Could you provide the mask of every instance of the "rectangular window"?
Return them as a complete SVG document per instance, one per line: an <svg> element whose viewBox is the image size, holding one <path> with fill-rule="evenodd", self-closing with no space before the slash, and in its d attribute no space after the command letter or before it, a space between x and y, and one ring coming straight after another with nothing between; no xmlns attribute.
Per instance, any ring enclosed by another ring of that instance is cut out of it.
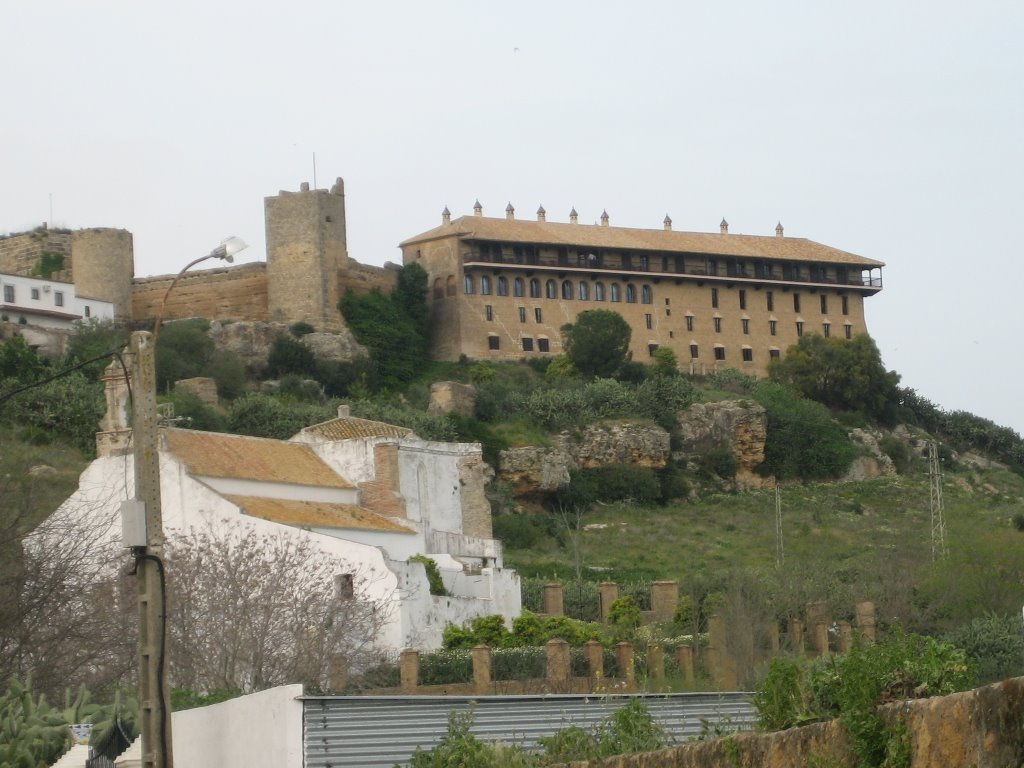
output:
<svg viewBox="0 0 1024 768"><path fill-rule="evenodd" d="M549 352L549 339L545 337L541 337L537 339L538 349L541 352Z"/></svg>
<svg viewBox="0 0 1024 768"><path fill-rule="evenodd" d="M820 295L820 305L822 314L828 314L828 299L827 295Z"/></svg>
<svg viewBox="0 0 1024 768"><path fill-rule="evenodd" d="M64 306L64 297L63 292L59 291L54 291L54 302L56 306L60 307Z"/></svg>
<svg viewBox="0 0 1024 768"><path fill-rule="evenodd" d="M831 324L826 322L827 323L823 323L823 334L825 338L829 338L831 334Z"/></svg>
<svg viewBox="0 0 1024 768"><path fill-rule="evenodd" d="M649 357L653 357L656 350L660 347L658 344L652 343L648 345Z"/></svg>
<svg viewBox="0 0 1024 768"><path fill-rule="evenodd" d="M40 300L40 290L37 288L32 288L30 295L32 300Z"/></svg>
<svg viewBox="0 0 1024 768"><path fill-rule="evenodd" d="M694 329L694 318L691 314L686 317L686 327L687 331L692 332Z"/></svg>
<svg viewBox="0 0 1024 768"><path fill-rule="evenodd" d="M745 362L752 362L753 358L752 349L746 347L742 349L742 360Z"/></svg>
<svg viewBox="0 0 1024 768"><path fill-rule="evenodd" d="M488 337L488 346L489 350L498 350L500 347L500 343L498 335L492 335Z"/></svg>
<svg viewBox="0 0 1024 768"><path fill-rule="evenodd" d="M666 309L665 311L666 317L672 316L671 315L671 309Z"/></svg>
<svg viewBox="0 0 1024 768"><path fill-rule="evenodd" d="M3 291L4 301L7 302L15 302L15 289L13 285L4 285Z"/></svg>
<svg viewBox="0 0 1024 768"><path fill-rule="evenodd" d="M519 320L522 324L526 322L526 307L518 307Z"/></svg>
<svg viewBox="0 0 1024 768"><path fill-rule="evenodd" d="M746 310L746 291L741 289L739 292L739 306L741 310Z"/></svg>
<svg viewBox="0 0 1024 768"><path fill-rule="evenodd" d="M535 322L539 323L543 323L542 316L542 312L541 308L537 307L534 311L535 317Z"/></svg>
<svg viewBox="0 0 1024 768"><path fill-rule="evenodd" d="M725 348L721 346L716 346L714 349L714 354L715 360L719 361L723 361L726 359L725 352Z"/></svg>
<svg viewBox="0 0 1024 768"><path fill-rule="evenodd" d="M804 327L804 323L801 321L797 321L796 326L797 336L802 338Z"/></svg>
<svg viewBox="0 0 1024 768"><path fill-rule="evenodd" d="M529 337L522 337L522 347L523 351L528 352L533 351L533 338Z"/></svg>
<svg viewBox="0 0 1024 768"><path fill-rule="evenodd" d="M711 288L711 304L712 308L719 308L719 296L717 288Z"/></svg>
<svg viewBox="0 0 1024 768"><path fill-rule="evenodd" d="M769 320L769 327L770 335L775 336L777 332L777 320Z"/></svg>
<svg viewBox="0 0 1024 768"><path fill-rule="evenodd" d="M695 344L689 344L690 351L690 355L691 359L697 359L699 356L699 345Z"/></svg>
<svg viewBox="0 0 1024 768"><path fill-rule="evenodd" d="M492 305L485 305L485 317L487 321L493 321L493 309Z"/></svg>
<svg viewBox="0 0 1024 768"><path fill-rule="evenodd" d="M722 321L720 317L713 318L714 324L714 329L716 333L721 333L721 323Z"/></svg>
<svg viewBox="0 0 1024 768"><path fill-rule="evenodd" d="M849 315L849 304L847 296L843 295L841 298L842 312L843 315Z"/></svg>
<svg viewBox="0 0 1024 768"><path fill-rule="evenodd" d="M766 292L766 296L767 310L770 311L774 311L774 297L772 291Z"/></svg>
<svg viewBox="0 0 1024 768"><path fill-rule="evenodd" d="M771 359L780 359L780 350L773 348L769 350L769 354Z"/></svg>
<svg viewBox="0 0 1024 768"><path fill-rule="evenodd" d="M801 308L800 293L794 293L793 298L794 312L801 312Z"/></svg>
<svg viewBox="0 0 1024 768"><path fill-rule="evenodd" d="M852 339L852 325L848 324L844 326L845 336L846 339Z"/></svg>
<svg viewBox="0 0 1024 768"><path fill-rule="evenodd" d="M90 306L86 305L84 308L84 316L88 319L91 315L91 310Z"/></svg>
<svg viewBox="0 0 1024 768"><path fill-rule="evenodd" d="M750 320L745 318L741 320L743 334L749 334L749 324Z"/></svg>
<svg viewBox="0 0 1024 768"><path fill-rule="evenodd" d="M649 314L645 314L645 323L647 329L652 329L653 323L652 315L648 313Z"/></svg>

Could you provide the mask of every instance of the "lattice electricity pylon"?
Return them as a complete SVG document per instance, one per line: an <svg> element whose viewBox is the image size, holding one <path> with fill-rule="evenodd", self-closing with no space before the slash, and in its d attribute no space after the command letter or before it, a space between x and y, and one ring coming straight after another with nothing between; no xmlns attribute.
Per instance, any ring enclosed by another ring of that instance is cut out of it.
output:
<svg viewBox="0 0 1024 768"><path fill-rule="evenodd" d="M783 538L782 519L781 496L781 490L777 483L775 490L776 490L776 535L777 545L776 549L777 567L781 568L784 564L784 553Z"/></svg>
<svg viewBox="0 0 1024 768"><path fill-rule="evenodd" d="M944 509L942 487L942 479L943 475L936 442L932 441L929 445L929 471L930 493L931 532L932 561L943 558L948 554L945 538Z"/></svg>

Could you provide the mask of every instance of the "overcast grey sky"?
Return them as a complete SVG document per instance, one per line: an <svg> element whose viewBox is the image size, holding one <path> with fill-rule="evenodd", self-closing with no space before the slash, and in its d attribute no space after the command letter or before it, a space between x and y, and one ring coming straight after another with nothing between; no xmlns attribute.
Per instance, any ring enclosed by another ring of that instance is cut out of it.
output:
<svg viewBox="0 0 1024 768"><path fill-rule="evenodd" d="M1024 4L1017 2L819 2L346 2L175 2L0 0L4 32L0 55L0 233L28 229L50 218L59 227L123 226L134 233L137 275L173 272L232 233L250 242L247 260L265 259L262 198L313 180L312 154L316 152L318 186L328 187L337 175L346 179L350 255L365 263L399 262L398 241L438 224L445 203L458 217L479 197L486 215L501 215L509 200L526 217L543 204L550 220L565 221L572 205L588 223L606 208L614 225L658 228L667 212L678 230L715 231L723 215L735 233L773 234L775 228L886 262L884 291L867 302L868 325L886 360L909 385L948 409L967 409L1024 432L1020 319L1024 269L1018 230L1024 199Z"/></svg>

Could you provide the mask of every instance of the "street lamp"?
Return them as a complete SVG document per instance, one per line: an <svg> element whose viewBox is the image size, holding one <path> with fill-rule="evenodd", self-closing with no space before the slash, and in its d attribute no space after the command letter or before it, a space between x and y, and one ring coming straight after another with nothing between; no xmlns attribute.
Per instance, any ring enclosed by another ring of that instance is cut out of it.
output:
<svg viewBox="0 0 1024 768"><path fill-rule="evenodd" d="M152 334L144 331L134 332L131 337L132 369L133 444L135 500L129 503L128 512L135 518L143 518L144 536L133 538L132 551L136 564L139 622L139 689L143 768L173 768L170 707L166 665L166 582L162 557L164 541L162 518L159 466L158 423L156 396L155 348L166 301L177 281L189 268L214 257L232 263L234 255L247 246L239 237L228 237L208 254L189 263L172 281L164 295Z"/></svg>
<svg viewBox="0 0 1024 768"><path fill-rule="evenodd" d="M249 246L238 236L231 236L224 240L208 254L198 258L189 263L176 275L167 289L160 304L153 331L153 343L155 344L158 337L166 302L177 281L191 268L204 261L211 259L219 259L231 264L234 260L234 255L240 252Z"/></svg>

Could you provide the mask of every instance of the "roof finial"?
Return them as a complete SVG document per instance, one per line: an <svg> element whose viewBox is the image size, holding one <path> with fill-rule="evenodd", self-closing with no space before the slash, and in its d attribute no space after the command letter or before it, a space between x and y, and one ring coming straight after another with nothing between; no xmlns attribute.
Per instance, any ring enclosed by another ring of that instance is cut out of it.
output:
<svg viewBox="0 0 1024 768"><path fill-rule="evenodd" d="M672 220L668 214L666 213L663 223L665 231L672 231Z"/></svg>
<svg viewBox="0 0 1024 768"><path fill-rule="evenodd" d="M482 216L482 206L478 199L477 199L474 204L473 208L474 216L478 217Z"/></svg>
<svg viewBox="0 0 1024 768"><path fill-rule="evenodd" d="M537 220L540 222L546 222L546 212L543 206L544 205L540 205L537 211Z"/></svg>
<svg viewBox="0 0 1024 768"><path fill-rule="evenodd" d="M442 224L447 225L451 224L451 215L450 211L446 204L442 212Z"/></svg>
<svg viewBox="0 0 1024 768"><path fill-rule="evenodd" d="M729 226L727 221L724 216L720 224L720 234L728 234L728 228Z"/></svg>
<svg viewBox="0 0 1024 768"><path fill-rule="evenodd" d="M784 237L784 229L780 220L775 228L776 236L779 237Z"/></svg>
<svg viewBox="0 0 1024 768"><path fill-rule="evenodd" d="M606 210L603 210L601 217L601 226L605 226L605 227L609 226L609 216Z"/></svg>
<svg viewBox="0 0 1024 768"><path fill-rule="evenodd" d="M506 208L506 220L514 220L515 216L515 210L510 201Z"/></svg>
<svg viewBox="0 0 1024 768"><path fill-rule="evenodd" d="M570 223L573 224L578 224L578 214L574 206L572 208L569 215Z"/></svg>

